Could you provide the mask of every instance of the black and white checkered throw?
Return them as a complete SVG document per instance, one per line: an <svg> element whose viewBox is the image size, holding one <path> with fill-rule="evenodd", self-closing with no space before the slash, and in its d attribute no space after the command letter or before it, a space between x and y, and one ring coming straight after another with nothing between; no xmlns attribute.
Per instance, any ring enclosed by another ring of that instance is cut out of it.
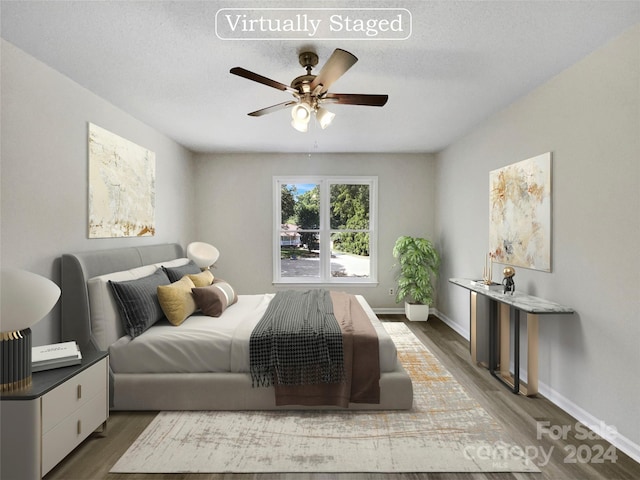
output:
<svg viewBox="0 0 640 480"><path fill-rule="evenodd" d="M345 381L344 356L341 329L334 315L332 299L328 290L315 289L306 291L286 291L278 292L271 301L264 315L252 332L250 339L250 369L253 386L288 385L305 385L323 383L339 383Z"/></svg>

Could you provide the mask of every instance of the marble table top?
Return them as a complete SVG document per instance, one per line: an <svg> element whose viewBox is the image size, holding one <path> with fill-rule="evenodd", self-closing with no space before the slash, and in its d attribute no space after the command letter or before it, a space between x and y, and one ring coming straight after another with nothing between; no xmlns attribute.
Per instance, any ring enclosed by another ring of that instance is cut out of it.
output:
<svg viewBox="0 0 640 480"><path fill-rule="evenodd" d="M503 293L502 285L499 285L500 288L488 289L480 285L475 284L471 279L457 278L450 278L449 282L486 296L503 303L508 304L527 313L540 314L567 314L574 313L573 309L569 307L537 297L516 291L512 295Z"/></svg>

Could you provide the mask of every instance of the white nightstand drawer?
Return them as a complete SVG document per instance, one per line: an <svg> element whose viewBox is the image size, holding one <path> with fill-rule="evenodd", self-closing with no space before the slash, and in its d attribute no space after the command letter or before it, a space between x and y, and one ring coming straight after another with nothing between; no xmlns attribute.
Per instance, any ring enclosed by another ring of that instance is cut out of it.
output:
<svg viewBox="0 0 640 480"><path fill-rule="evenodd" d="M87 399L80 408L43 435L42 442L42 472L43 476L105 421L107 417L107 391L104 389L91 399Z"/></svg>
<svg viewBox="0 0 640 480"><path fill-rule="evenodd" d="M84 351L81 364L63 368L34 372L31 387L17 392L2 392L0 411L1 418L0 479L39 480L102 424L106 424L109 415L108 352L89 349Z"/></svg>
<svg viewBox="0 0 640 480"><path fill-rule="evenodd" d="M103 359L94 365L44 395L42 399L42 432L45 434L66 418L100 393L106 394L108 376L107 365L107 359Z"/></svg>

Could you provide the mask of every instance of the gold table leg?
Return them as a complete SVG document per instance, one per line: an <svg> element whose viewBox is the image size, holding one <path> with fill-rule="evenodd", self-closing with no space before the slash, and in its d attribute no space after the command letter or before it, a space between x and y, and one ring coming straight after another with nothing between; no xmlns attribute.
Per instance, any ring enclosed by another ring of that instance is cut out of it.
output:
<svg viewBox="0 0 640 480"><path fill-rule="evenodd" d="M538 314L527 314L527 340L528 344L527 355L527 396L535 396L538 392Z"/></svg>
<svg viewBox="0 0 640 480"><path fill-rule="evenodd" d="M473 364L477 364L477 292L471 292L470 299L470 351L471 357Z"/></svg>
<svg viewBox="0 0 640 480"><path fill-rule="evenodd" d="M526 385L521 379L519 382L519 393L526 396L535 396L538 392L538 315L527 313L527 380ZM510 309L509 305L501 304L499 314L499 343L500 347L499 354L499 375L505 383L513 388L515 384L513 375L510 371L510 329L511 325L510 320ZM519 336L519 331L514 333Z"/></svg>
<svg viewBox="0 0 640 480"><path fill-rule="evenodd" d="M510 308L508 304L500 303L499 320L500 325L499 332L499 346L500 344L499 358L500 374L503 378L507 379L511 377L510 370Z"/></svg>

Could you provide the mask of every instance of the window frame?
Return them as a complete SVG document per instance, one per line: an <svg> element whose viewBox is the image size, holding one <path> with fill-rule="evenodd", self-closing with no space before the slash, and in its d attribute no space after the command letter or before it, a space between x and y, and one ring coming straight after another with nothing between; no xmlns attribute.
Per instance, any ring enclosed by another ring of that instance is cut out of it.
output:
<svg viewBox="0 0 640 480"><path fill-rule="evenodd" d="M273 176L273 213L272 254L273 284L331 286L335 285L378 286L378 246L377 210L378 196L378 176L296 175ZM319 186L320 194L320 225L318 231L320 238L320 268L319 277L282 277L280 239L281 225L281 187L286 184L314 184ZM369 185L369 277L331 277L331 251L330 246L332 233L342 232L363 231L350 229L330 229L330 188L332 184Z"/></svg>

